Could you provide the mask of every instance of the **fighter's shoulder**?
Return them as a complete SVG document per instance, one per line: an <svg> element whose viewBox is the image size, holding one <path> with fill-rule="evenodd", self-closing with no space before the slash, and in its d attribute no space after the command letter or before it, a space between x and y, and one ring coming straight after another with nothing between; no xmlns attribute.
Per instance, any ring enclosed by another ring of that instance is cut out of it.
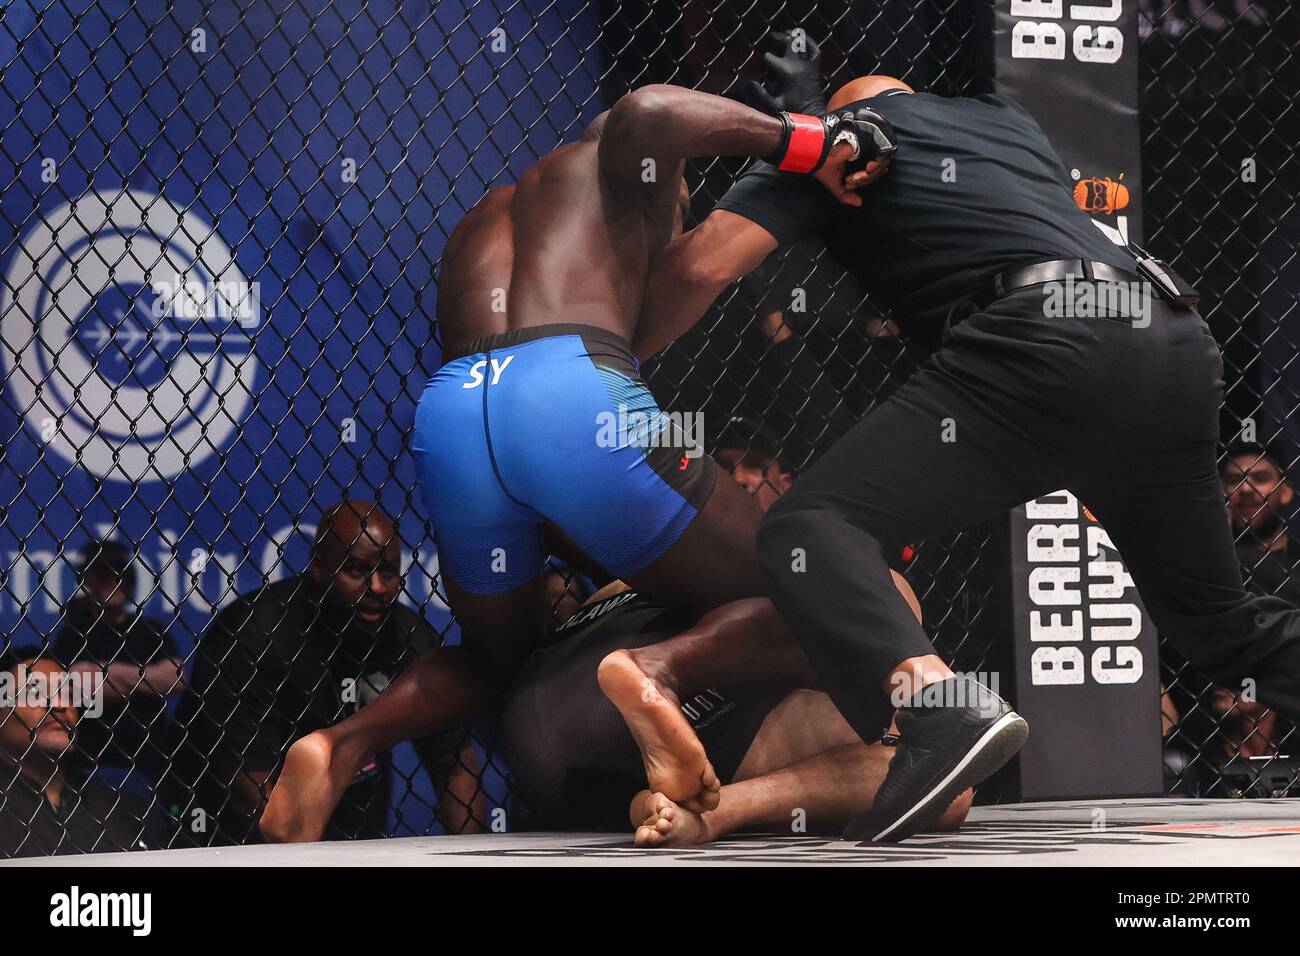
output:
<svg viewBox="0 0 1300 956"><path fill-rule="evenodd" d="M587 174L598 168L599 158L599 141L578 141L563 145L543 156L533 163L520 179L521 186L561 176L568 176L577 173Z"/></svg>
<svg viewBox="0 0 1300 956"><path fill-rule="evenodd" d="M465 212L452 234L451 241L475 232L499 217L509 215L510 205L516 189L515 184L511 183L490 188L481 199Z"/></svg>

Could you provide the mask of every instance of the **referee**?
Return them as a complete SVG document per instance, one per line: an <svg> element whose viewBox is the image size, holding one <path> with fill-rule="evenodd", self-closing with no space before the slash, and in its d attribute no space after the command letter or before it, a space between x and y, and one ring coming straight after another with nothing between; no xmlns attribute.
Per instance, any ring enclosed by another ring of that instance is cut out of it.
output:
<svg viewBox="0 0 1300 956"><path fill-rule="evenodd" d="M719 292L774 251L811 234L824 239L830 255L891 311L904 334L929 341L935 351L924 367L830 449L764 518L757 545L778 608L797 635L824 688L864 741L876 740L897 706L901 746L874 808L848 825L845 837L896 841L927 827L961 789L978 784L1014 755L1027 736L1026 724L986 687L951 674L892 584L885 557L901 545L989 520L1026 501L1066 487L1095 513L1119 548L1157 626L1193 664L1226 687L1252 678L1261 702L1300 717L1300 612L1275 597L1251 596L1243 588L1215 465L1223 366L1217 346L1179 279L1169 291L1142 278L1134 254L1109 242L1073 201L1063 165L1031 115L1007 97L944 98L917 92L891 77L864 77L837 91L830 108L868 106L893 126L898 148L888 175L864 191L858 208L836 204L805 179L757 162L738 180L706 220L661 253L643 321L671 334L696 321ZM784 81L776 106L798 113L822 113L815 47L800 56L788 47L781 59L770 59Z"/></svg>

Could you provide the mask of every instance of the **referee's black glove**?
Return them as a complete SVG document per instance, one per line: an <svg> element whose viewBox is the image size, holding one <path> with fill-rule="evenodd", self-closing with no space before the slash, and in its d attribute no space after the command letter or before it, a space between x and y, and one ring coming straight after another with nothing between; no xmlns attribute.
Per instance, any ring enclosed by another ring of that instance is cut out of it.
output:
<svg viewBox="0 0 1300 956"><path fill-rule="evenodd" d="M767 160L782 170L805 173L815 172L822 167L834 146L848 144L853 149L845 168L847 174L864 169L873 159L891 157L898 150L896 134L890 123L873 110L863 107L852 109L845 108L829 113L811 115L783 112L778 117L783 123L782 137L777 149Z"/></svg>
<svg viewBox="0 0 1300 956"><path fill-rule="evenodd" d="M780 54L766 53L764 59L767 66L766 79L776 89L771 93L765 84L749 80L744 89L744 98L751 106L771 114L787 112L817 115L826 112L826 101L820 66L820 51L816 43L801 30L795 31L773 32L769 39L779 44Z"/></svg>

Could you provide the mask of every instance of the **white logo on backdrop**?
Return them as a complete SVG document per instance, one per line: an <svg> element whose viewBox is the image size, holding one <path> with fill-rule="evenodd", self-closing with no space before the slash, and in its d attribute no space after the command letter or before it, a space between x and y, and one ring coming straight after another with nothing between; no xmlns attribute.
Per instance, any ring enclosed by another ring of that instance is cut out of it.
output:
<svg viewBox="0 0 1300 956"><path fill-rule="evenodd" d="M249 337L262 322L258 290L240 271L230 249L201 217L149 191L89 192L47 214L23 235L0 290L0 328L5 346L0 352L6 381L30 428L57 454L101 477L129 481L171 479L210 456L229 440L251 407L257 365Z"/></svg>

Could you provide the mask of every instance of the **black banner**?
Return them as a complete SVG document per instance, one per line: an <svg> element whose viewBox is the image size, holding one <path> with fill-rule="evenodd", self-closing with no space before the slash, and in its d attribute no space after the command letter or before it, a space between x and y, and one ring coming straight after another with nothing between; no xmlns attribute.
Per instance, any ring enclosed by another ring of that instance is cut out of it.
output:
<svg viewBox="0 0 1300 956"><path fill-rule="evenodd" d="M1021 759L1021 799L1076 798L1157 794L1161 791L1162 761L1157 637L1110 539L1072 495L1062 492L1016 509L1010 517L1010 583L1017 707L1031 723L1031 735ZM1138 0L1068 3L1063 0L998 0L995 20L996 90L1015 98L1033 114L1056 147L1074 184L1074 199L1117 244L1141 240L1141 178L1137 80Z"/></svg>
<svg viewBox="0 0 1300 956"><path fill-rule="evenodd" d="M1137 77L1138 0L1103 0L1097 3L1066 3L1062 0L998 0L995 22L996 91L1014 97L1031 112L1050 138L1074 182L1075 200L1114 241L1141 241L1141 175Z"/></svg>
<svg viewBox="0 0 1300 956"><path fill-rule="evenodd" d="M1144 612L1135 587L1109 536L1082 504L1069 492L1059 492L1016 508L1011 517L1011 566L1016 706L1031 724L1031 734L1020 758L1021 798L1025 800L1139 796L1160 794L1162 781L1160 694L1157 633Z"/></svg>

